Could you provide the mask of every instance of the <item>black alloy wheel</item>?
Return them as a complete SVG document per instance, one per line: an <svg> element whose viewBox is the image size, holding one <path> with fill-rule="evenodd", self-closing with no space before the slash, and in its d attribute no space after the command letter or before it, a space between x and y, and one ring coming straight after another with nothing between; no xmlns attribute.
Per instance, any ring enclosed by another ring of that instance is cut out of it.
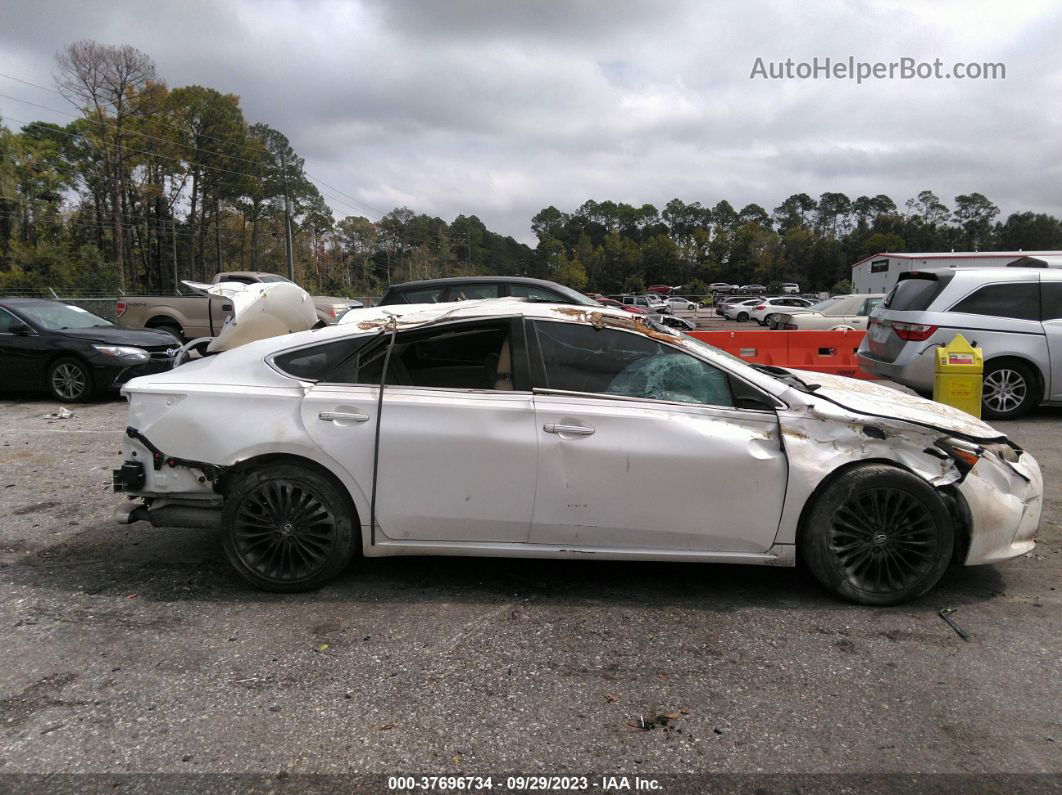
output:
<svg viewBox="0 0 1062 795"><path fill-rule="evenodd" d="M315 589L332 579L347 565L354 551L353 512L335 484L316 472L293 465L274 465L252 473L234 486L228 494L223 515L223 542L230 561L245 578L262 589L277 591L298 591Z"/></svg>
<svg viewBox="0 0 1062 795"><path fill-rule="evenodd" d="M862 590L878 593L894 591L921 577L933 567L937 545L934 518L926 506L908 493L892 488L879 488L856 493L836 510L829 527L829 541L831 549L848 575L849 580Z"/></svg>
<svg viewBox="0 0 1062 795"><path fill-rule="evenodd" d="M798 551L804 562L821 583L841 597L864 604L887 605L914 599L929 590L941 577L951 558L954 542L954 531L949 513L936 490L922 479L906 471L883 465L867 465L849 471L833 482L823 491L807 519Z"/></svg>

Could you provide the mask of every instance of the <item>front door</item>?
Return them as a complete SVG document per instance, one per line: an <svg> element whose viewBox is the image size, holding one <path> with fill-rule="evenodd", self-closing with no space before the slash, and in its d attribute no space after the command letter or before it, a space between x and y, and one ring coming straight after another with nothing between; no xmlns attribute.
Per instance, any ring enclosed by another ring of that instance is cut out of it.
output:
<svg viewBox="0 0 1062 795"><path fill-rule="evenodd" d="M377 540L499 543L528 541L536 475L537 449L534 408L521 357L513 354L523 340L512 340L512 321L508 320L453 323L429 329L399 333L389 359L380 421L377 490ZM370 500L380 376L386 351L386 339L364 352L355 366L312 388L303 401L302 420L316 444L339 463Z"/></svg>
<svg viewBox="0 0 1062 795"><path fill-rule="evenodd" d="M531 541L542 544L592 547L761 553L772 547L781 513L788 469L779 439L777 416L770 410L735 409L730 378L715 366L637 332L543 321L534 323L541 366L531 368L537 373L535 405L539 447L539 466Z"/></svg>

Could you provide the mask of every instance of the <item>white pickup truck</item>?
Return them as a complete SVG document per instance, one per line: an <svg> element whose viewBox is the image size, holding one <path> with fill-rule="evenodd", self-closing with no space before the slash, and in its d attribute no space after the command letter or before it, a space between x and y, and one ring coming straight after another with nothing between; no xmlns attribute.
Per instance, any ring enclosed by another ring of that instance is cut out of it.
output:
<svg viewBox="0 0 1062 795"><path fill-rule="evenodd" d="M189 295L121 296L116 303L117 326L124 328L147 328L168 331L180 340L216 336L225 320L232 312L232 302L227 298L197 292ZM334 297L313 296L314 306L319 320L329 324L334 323L351 308L359 308L363 305L357 300ZM270 273L251 271L235 271L215 274L211 283L234 282L245 284L289 282L285 277Z"/></svg>

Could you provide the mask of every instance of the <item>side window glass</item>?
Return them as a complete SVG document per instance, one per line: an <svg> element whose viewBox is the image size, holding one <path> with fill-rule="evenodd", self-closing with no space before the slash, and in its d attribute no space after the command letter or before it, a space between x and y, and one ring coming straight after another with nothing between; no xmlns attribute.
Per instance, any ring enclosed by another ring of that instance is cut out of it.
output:
<svg viewBox="0 0 1062 795"><path fill-rule="evenodd" d="M414 290L404 291L401 295L404 301L411 304L430 303L436 303L440 302L443 288L439 287L434 288L412 289Z"/></svg>
<svg viewBox="0 0 1062 795"><path fill-rule="evenodd" d="M453 327L428 333L416 331L398 334L388 365L386 385L441 388L509 391L513 389L513 360L508 321L503 324L471 327L465 326ZM345 372L344 383L379 384L387 347L384 343L360 357L356 372Z"/></svg>
<svg viewBox="0 0 1062 795"><path fill-rule="evenodd" d="M6 310L0 309L0 333L9 333L11 325L19 322L9 313Z"/></svg>
<svg viewBox="0 0 1062 795"><path fill-rule="evenodd" d="M587 325L537 321L535 325L543 362L547 388L551 389L730 407L733 402L727 375L709 364L640 334L611 329L599 330Z"/></svg>
<svg viewBox="0 0 1062 795"><path fill-rule="evenodd" d="M499 297L499 285L495 284L470 284L466 285L451 286L447 300L450 301L457 301L487 299Z"/></svg>
<svg viewBox="0 0 1062 795"><path fill-rule="evenodd" d="M1045 282L1041 284L1042 295L1041 293L1042 300L1043 320L1050 320L1062 318L1062 282Z"/></svg>
<svg viewBox="0 0 1062 795"><path fill-rule="evenodd" d="M512 284L509 288L510 295L513 297L526 298L532 301L536 301L558 303L568 303L568 301L552 291L539 287L535 286Z"/></svg>
<svg viewBox="0 0 1062 795"><path fill-rule="evenodd" d="M326 380L333 381L332 373L346 360L352 357L357 350L376 337L372 335L367 335L316 345L277 355L273 360L274 366L283 372L296 378L313 381Z"/></svg>
<svg viewBox="0 0 1062 795"><path fill-rule="evenodd" d="M1040 315L1039 283L987 284L962 300L948 311L970 314L1028 320L1038 320Z"/></svg>

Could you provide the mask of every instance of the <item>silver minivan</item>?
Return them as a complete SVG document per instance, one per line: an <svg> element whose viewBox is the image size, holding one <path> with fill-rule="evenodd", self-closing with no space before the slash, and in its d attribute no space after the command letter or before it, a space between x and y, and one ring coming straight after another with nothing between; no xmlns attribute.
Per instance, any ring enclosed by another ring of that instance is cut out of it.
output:
<svg viewBox="0 0 1062 795"><path fill-rule="evenodd" d="M935 349L960 334L984 352L983 415L990 419L1008 419L1021 416L1040 403L1062 402L1062 270L1030 268L995 267L991 268L945 268L902 273L897 284L870 316L868 331L857 353L862 370L896 381L925 394L933 390Z"/></svg>

